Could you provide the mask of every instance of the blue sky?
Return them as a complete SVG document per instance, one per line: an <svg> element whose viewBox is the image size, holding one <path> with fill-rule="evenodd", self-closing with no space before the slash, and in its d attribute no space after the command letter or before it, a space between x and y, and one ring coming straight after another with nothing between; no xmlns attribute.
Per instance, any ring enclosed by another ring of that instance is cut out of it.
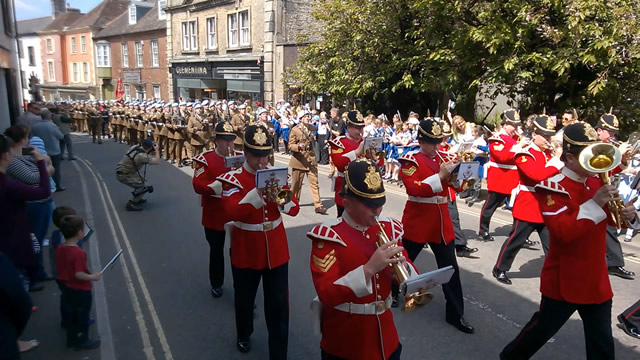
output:
<svg viewBox="0 0 640 360"><path fill-rule="evenodd" d="M22 20L47 16L51 15L51 0L15 0L16 16L18 20ZM73 8L79 8L84 13L88 12L102 1L100 0L67 0L67 3Z"/></svg>

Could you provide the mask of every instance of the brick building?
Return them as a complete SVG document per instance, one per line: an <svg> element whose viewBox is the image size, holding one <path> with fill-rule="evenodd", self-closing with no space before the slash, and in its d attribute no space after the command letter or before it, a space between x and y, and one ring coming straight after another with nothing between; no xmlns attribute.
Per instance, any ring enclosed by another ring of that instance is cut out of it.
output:
<svg viewBox="0 0 640 360"><path fill-rule="evenodd" d="M167 56L166 18L157 1L132 1L127 10L109 24L95 36L96 46L98 78L102 80L103 86L102 99L115 99L115 89L118 80L122 80L127 100L134 98L143 99L148 98L169 99Z"/></svg>

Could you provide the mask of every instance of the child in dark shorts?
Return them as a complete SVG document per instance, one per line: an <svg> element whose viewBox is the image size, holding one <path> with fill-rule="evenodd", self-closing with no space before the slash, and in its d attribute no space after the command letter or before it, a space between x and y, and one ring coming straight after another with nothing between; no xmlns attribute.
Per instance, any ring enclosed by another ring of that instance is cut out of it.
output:
<svg viewBox="0 0 640 360"><path fill-rule="evenodd" d="M86 253L78 246L78 242L84 238L85 223L83 219L76 215L68 215L61 218L58 227L64 237L65 241L56 248L56 265L58 272L57 280L62 293L61 300L61 310L63 309L63 322L67 330L67 347L73 347L77 350L96 348L100 346L100 339L88 339L89 318L92 302L92 281L97 281L101 279L101 273L91 274L88 269Z"/></svg>

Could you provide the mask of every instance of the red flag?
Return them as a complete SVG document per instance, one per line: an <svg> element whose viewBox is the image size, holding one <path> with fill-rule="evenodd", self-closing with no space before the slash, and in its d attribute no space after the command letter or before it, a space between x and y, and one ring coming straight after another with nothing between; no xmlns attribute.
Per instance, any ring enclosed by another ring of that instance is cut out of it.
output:
<svg viewBox="0 0 640 360"><path fill-rule="evenodd" d="M121 79L118 79L117 85L116 88L116 100L121 101L119 100L123 100L124 94L124 87Z"/></svg>

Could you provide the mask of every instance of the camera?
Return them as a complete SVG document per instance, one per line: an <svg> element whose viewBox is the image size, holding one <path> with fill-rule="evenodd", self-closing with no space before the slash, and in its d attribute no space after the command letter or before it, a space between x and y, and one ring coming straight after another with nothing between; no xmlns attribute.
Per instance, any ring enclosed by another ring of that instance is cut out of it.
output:
<svg viewBox="0 0 640 360"><path fill-rule="evenodd" d="M149 185L150 186L144 186L141 188L134 190L132 193L133 197L142 195L146 193L153 193L154 189L153 186Z"/></svg>

